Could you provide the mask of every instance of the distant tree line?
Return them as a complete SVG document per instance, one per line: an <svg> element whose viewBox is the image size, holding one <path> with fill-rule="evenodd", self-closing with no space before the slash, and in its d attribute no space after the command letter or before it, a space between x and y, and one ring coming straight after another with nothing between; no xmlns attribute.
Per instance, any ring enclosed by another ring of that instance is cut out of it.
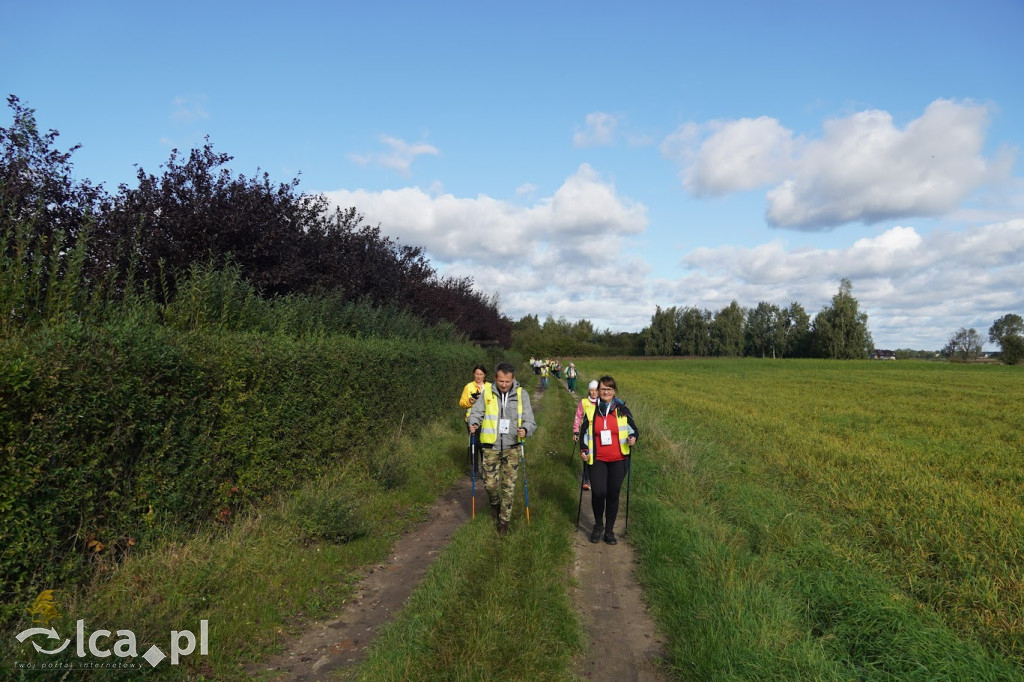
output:
<svg viewBox="0 0 1024 682"><path fill-rule="evenodd" d="M231 261L264 297L330 294L363 303L399 306L431 323L449 323L471 340L511 346L512 322L497 309L497 302L474 291L472 279L441 277L430 265L421 247L407 246L381 234L379 226L366 225L356 208L332 208L324 195L300 194L297 179L277 184L265 172L253 178L232 174L226 167L233 157L215 152L209 140L186 156L174 150L158 176L138 168L134 185L121 184L113 195L89 180L73 180L71 158L79 144L64 152L54 148L58 131L39 132L33 110L12 95L7 99L14 118L10 128L0 127L0 244L6 257L19 259L28 272L51 273L54 281L65 275L67 250L82 245L80 272L84 288L115 298L143 286L165 301L174 296L179 278L197 261Z"/></svg>
<svg viewBox="0 0 1024 682"><path fill-rule="evenodd" d="M642 334L634 332L597 331L591 322L585 319L570 323L563 316L556 321L550 314L542 324L536 315L526 315L513 324L513 347L523 354L548 357L610 355L615 356L643 355Z"/></svg>
<svg viewBox="0 0 1024 682"><path fill-rule="evenodd" d="M959 329L942 350L916 350L908 348L886 351L875 349L867 324L868 315L860 311L850 280L844 278L830 305L824 306L812 319L800 303L793 302L787 308L763 301L752 308L743 308L735 301L714 313L694 307L657 307L649 325L639 332L598 332L586 318L571 323L563 317L556 320L550 315L542 324L535 315L526 315L514 324L514 346L522 353L553 357L591 355L858 359L875 356L899 359L945 359L967 361L981 355L982 340L976 329ZM1024 363L1024 319L1014 313L996 319L989 331L989 341L1001 345L1000 359L1006 364Z"/></svg>
<svg viewBox="0 0 1024 682"><path fill-rule="evenodd" d="M753 308L745 309L735 301L714 313L694 307L657 308L649 326L643 330L643 354L653 356L675 355L717 357L758 357L762 358L809 357L844 359L866 358L873 351L873 341L867 326L867 315L859 310L859 304L852 294L852 283L844 278L830 305L825 307L812 319L800 303L794 302L784 308L770 302L760 302Z"/></svg>
<svg viewBox="0 0 1024 682"><path fill-rule="evenodd" d="M1001 349L1000 358L1004 364L1014 365L1024 362L1024 318L1016 314L1006 314L994 321L988 332L990 342L998 344ZM941 353L951 359L966 362L978 358L982 353L983 340L977 329L960 327L950 338Z"/></svg>
<svg viewBox="0 0 1024 682"><path fill-rule="evenodd" d="M607 355L737 357L781 358L786 357L815 357L845 359L866 358L873 350L873 341L867 326L867 314L860 312L849 280L843 279L831 305L825 307L812 319L802 306L795 302L785 308L763 301L753 308L745 309L735 301L715 313L693 307L657 307L649 325L639 332L597 332L591 322L585 319L570 323L564 317L556 320L550 315L542 325L535 315L527 315L514 324L514 348L524 353L547 356Z"/></svg>

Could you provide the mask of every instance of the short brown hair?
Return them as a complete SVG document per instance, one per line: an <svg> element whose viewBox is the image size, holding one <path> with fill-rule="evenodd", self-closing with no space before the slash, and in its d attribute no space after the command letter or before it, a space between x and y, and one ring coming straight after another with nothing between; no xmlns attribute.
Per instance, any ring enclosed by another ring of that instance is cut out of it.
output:
<svg viewBox="0 0 1024 682"><path fill-rule="evenodd" d="M608 375L605 375L598 379L599 387L602 385L609 387L613 389L617 392L617 387L614 378Z"/></svg>

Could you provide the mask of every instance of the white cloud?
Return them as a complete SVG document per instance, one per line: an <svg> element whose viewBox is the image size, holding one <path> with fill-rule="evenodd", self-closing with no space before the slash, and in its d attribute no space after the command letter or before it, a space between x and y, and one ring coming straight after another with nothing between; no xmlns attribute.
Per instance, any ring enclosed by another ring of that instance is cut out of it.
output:
<svg viewBox="0 0 1024 682"><path fill-rule="evenodd" d="M785 128L774 118L760 117L756 119L745 118L736 121L712 122L703 128L711 133L695 151L686 148L694 144L702 129L684 125L669 138L673 141L662 149L668 155L681 153L690 160L684 172L683 183L687 190L697 196L718 195L755 188L780 181L791 170L794 147L793 133Z"/></svg>
<svg viewBox="0 0 1024 682"><path fill-rule="evenodd" d="M869 314L869 327L878 346L938 349L958 327L976 328L985 339L991 322L1005 313L1024 311L1024 218L951 232L933 232L924 237L911 227L895 227L841 249L796 249L789 251L778 241L747 248L731 247L695 249L682 261L687 273L679 280L663 280L654 285L663 292L659 305L691 305L717 311L734 299L748 308L764 300L784 307L794 301L801 303L812 316L830 302L842 277L850 278L861 310Z"/></svg>
<svg viewBox="0 0 1024 682"><path fill-rule="evenodd" d="M892 117L884 111L863 111L850 117L826 122L823 137L806 145L795 176L768 193L767 219L773 224L808 229L815 229L855 221L870 223L893 218L942 215L956 209L969 194L985 183L1006 175L1010 169L1006 156L990 163L981 154L989 116L987 107L936 99L923 114L900 131L893 124Z"/></svg>
<svg viewBox="0 0 1024 682"><path fill-rule="evenodd" d="M603 112L594 112L587 114L583 130L576 132L573 137L573 144L577 147L608 146L612 144L614 135L619 119L616 115Z"/></svg>
<svg viewBox="0 0 1024 682"><path fill-rule="evenodd" d="M886 111L868 110L824 122L822 137L810 140L799 139L774 119L765 117L702 125L686 124L667 138L662 145L663 154L683 165L683 186L694 195L717 195L779 183L767 193L766 218L771 225L806 230L820 230L855 221L870 223L914 216L938 216L955 211L968 196L985 185L1005 182L1013 168L1014 154L1006 148L988 160L982 155L989 117L988 106L941 99L932 102L921 116L900 130Z"/></svg>
<svg viewBox="0 0 1024 682"><path fill-rule="evenodd" d="M537 186L531 183L525 183L516 188L515 192L517 196L526 197L530 197L535 195L538 190Z"/></svg>
<svg viewBox="0 0 1024 682"><path fill-rule="evenodd" d="M178 123L193 123L197 121L209 119L209 114L206 108L207 96L202 94L193 94L191 95L177 96L173 98L172 103L174 108L171 115L171 119Z"/></svg>
<svg viewBox="0 0 1024 682"><path fill-rule="evenodd" d="M362 155L358 154L350 154L349 159L361 165L377 165L395 170L404 176L409 176L412 162L419 156L428 155L438 156L440 151L432 145L423 142L411 144L399 138L382 134L378 139L391 149L383 153Z"/></svg>
<svg viewBox="0 0 1024 682"><path fill-rule="evenodd" d="M589 320L598 328L637 331L648 325L656 306L695 306L716 312L734 300L749 308L764 300L784 307L798 301L812 317L831 301L843 276L851 280L862 311L868 312L870 329L878 347L939 349L959 327L975 327L984 337L993 320L1007 313L1024 311L1024 221L1019 218L958 230L923 232L909 225L896 226L853 240L841 248L789 247L778 240L749 247L731 246L695 249L685 256L680 278L652 277L652 269L632 248L647 229L647 207L620 195L612 183L584 163L553 194L522 205L485 196L465 197L434 193L415 187L380 192L338 190L327 195L339 207L356 206L368 221L405 244L423 246L440 274L470 277L485 295L499 294L503 312L515 319L527 314Z"/></svg>
<svg viewBox="0 0 1024 682"><path fill-rule="evenodd" d="M524 206L481 195L471 199L445 194L434 196L417 187L383 191L341 190L325 193L333 204L343 207L355 206L371 225L379 223L383 232L405 244L423 246L442 275L471 276L479 289L487 295L499 293L503 312L515 318L528 314L585 317L599 327L626 325L638 329L648 323L653 306L649 303L645 280L649 267L631 250L629 238L646 230L647 207L618 195L614 186L589 165L583 164L551 195ZM599 283L592 268L600 266L604 272ZM623 311L622 300L640 304ZM605 265L613 269L608 276Z"/></svg>

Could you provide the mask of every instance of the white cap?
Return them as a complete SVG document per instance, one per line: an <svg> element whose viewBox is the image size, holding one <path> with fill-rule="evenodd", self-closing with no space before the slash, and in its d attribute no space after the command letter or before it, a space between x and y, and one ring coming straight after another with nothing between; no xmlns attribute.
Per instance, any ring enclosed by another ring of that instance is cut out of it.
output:
<svg viewBox="0 0 1024 682"><path fill-rule="evenodd" d="M590 389L596 389L600 386L599 385L597 380L593 380L589 383L588 387L588 391Z"/></svg>

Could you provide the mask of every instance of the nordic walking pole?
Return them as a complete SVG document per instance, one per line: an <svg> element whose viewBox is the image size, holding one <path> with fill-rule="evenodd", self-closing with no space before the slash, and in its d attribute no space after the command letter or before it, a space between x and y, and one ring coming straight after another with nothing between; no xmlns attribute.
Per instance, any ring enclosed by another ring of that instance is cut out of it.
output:
<svg viewBox="0 0 1024 682"><path fill-rule="evenodd" d="M626 535L628 531L629 505L630 478L631 470L631 464L632 456L627 458L627 488L626 511L623 535Z"/></svg>
<svg viewBox="0 0 1024 682"><path fill-rule="evenodd" d="M575 456L577 448L579 441L575 439L573 444L570 456L570 466L572 467L574 464Z"/></svg>
<svg viewBox="0 0 1024 682"><path fill-rule="evenodd" d="M576 524L576 530L578 530L581 513L582 503L582 496L584 487L585 476L581 475L580 490L579 497L578 510ZM590 464L593 465L593 454L594 453L590 452ZM627 492L627 500L628 498L628 490ZM628 502L627 504L627 510L628 508ZM582 445L582 440L580 442ZM628 519L628 513L627 516Z"/></svg>
<svg viewBox="0 0 1024 682"><path fill-rule="evenodd" d="M474 434L470 433L470 457L471 479L471 492L472 496L471 509L471 519L475 519L475 480L476 476L475 453L475 445Z"/></svg>
<svg viewBox="0 0 1024 682"><path fill-rule="evenodd" d="M524 447L522 438L519 440L520 454L520 462L523 473L525 508L526 516L528 524L530 523L530 513L528 493L528 488L526 472Z"/></svg>
<svg viewBox="0 0 1024 682"><path fill-rule="evenodd" d="M576 529L578 532L580 517L581 517L582 501L584 479L581 475L578 509L576 523Z"/></svg>

